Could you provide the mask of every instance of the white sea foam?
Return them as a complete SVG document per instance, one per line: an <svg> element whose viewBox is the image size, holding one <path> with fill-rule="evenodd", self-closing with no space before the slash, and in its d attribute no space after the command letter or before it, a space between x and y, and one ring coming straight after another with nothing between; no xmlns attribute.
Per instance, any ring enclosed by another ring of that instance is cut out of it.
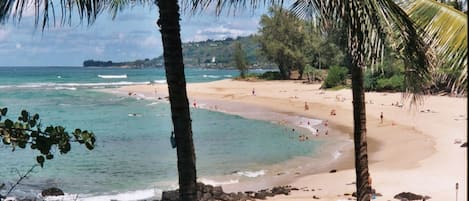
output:
<svg viewBox="0 0 469 201"><path fill-rule="evenodd" d="M125 74L121 75L98 75L98 77L105 79L123 79L127 78L127 75Z"/></svg>
<svg viewBox="0 0 469 201"><path fill-rule="evenodd" d="M214 75L205 75L204 73L203 77L206 78L220 78L220 76Z"/></svg>
<svg viewBox="0 0 469 201"><path fill-rule="evenodd" d="M157 84L166 84L166 80L154 80L153 82Z"/></svg>
<svg viewBox="0 0 469 201"><path fill-rule="evenodd" d="M108 86L118 86L135 85L139 85L148 84L151 82L133 82L121 81L119 82L109 82L87 83L56 83L52 82L36 83L27 83L19 85L0 85L0 88L43 88L58 89L63 90L61 89L76 90L71 88L102 88Z"/></svg>
<svg viewBox="0 0 469 201"><path fill-rule="evenodd" d="M264 170L260 170L258 171L240 171L236 172L237 175L253 178L260 176L265 175L266 171Z"/></svg>
<svg viewBox="0 0 469 201"><path fill-rule="evenodd" d="M56 87L53 89L58 90L77 90L77 88L75 87Z"/></svg>
<svg viewBox="0 0 469 201"><path fill-rule="evenodd" d="M222 185L233 184L239 183L239 180L237 179L232 179L225 181L217 181L209 179L204 178L200 178L199 181L200 182L214 186L218 186Z"/></svg>
<svg viewBox="0 0 469 201"><path fill-rule="evenodd" d="M44 198L44 200L49 201L60 201L67 200L90 201L94 201L111 200L128 201L132 201L150 199L159 199L161 198L162 190L156 188L154 189L138 190L113 194L103 195L78 195L78 199L76 194L67 194L63 196L53 196Z"/></svg>
<svg viewBox="0 0 469 201"><path fill-rule="evenodd" d="M224 75L224 77L231 78L233 76L231 75Z"/></svg>
<svg viewBox="0 0 469 201"><path fill-rule="evenodd" d="M317 132L316 128L320 127L318 126L324 122L322 120L314 119L310 118L300 117L296 120L296 123L294 123L300 127L302 127L307 129L312 132L310 133L316 134Z"/></svg>
<svg viewBox="0 0 469 201"><path fill-rule="evenodd" d="M147 104L147 106L156 105L160 103L158 102L154 102Z"/></svg>

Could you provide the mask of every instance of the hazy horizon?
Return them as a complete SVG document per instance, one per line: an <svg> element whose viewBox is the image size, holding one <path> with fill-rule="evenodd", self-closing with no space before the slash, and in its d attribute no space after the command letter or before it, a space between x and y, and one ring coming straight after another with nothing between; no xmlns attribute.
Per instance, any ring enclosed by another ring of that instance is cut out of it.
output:
<svg viewBox="0 0 469 201"><path fill-rule="evenodd" d="M89 26L84 22L80 24L78 15L72 16L72 26L66 25L54 27L52 18L50 21L50 26L42 32L40 27L34 28L34 11L25 12L22 21L18 24L11 19L0 27L0 67L17 66L52 66L56 67L81 66L84 60L91 59L95 60L130 61L141 59L159 57L162 53L161 35L155 23L159 15L157 6L132 6L119 13L113 21L111 15L105 12L98 17L95 23ZM253 11L241 10L234 15L228 12L217 17L213 10L198 14L191 14L187 12L181 13L181 38L183 42L224 39L230 37L246 36L256 33L258 29L258 23L261 15L267 13L267 7L261 7Z"/></svg>

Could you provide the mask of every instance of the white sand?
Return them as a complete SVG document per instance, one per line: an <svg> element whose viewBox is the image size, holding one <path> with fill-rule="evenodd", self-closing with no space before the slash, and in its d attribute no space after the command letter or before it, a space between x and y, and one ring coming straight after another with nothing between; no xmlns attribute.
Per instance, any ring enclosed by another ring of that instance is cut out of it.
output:
<svg viewBox="0 0 469 201"><path fill-rule="evenodd" d="M455 141L467 142L467 98L462 98L426 96L424 105L410 108L406 103L403 108L392 106L397 101L401 101L401 93L366 93L366 99L373 102L366 105L370 172L373 180L372 184L376 191L384 195L375 200L394 200L393 196L401 192L409 192L432 196L431 200L439 201L456 200L455 183L459 182L458 201L467 201L467 148L462 148ZM195 100L200 107L243 115L249 118L253 118L269 120L276 117L266 117L265 113L272 112L290 115L295 115L329 120L331 126L351 135L353 127L352 112L352 95L351 90L328 91L319 90L319 85L309 85L294 81L262 81L254 82L224 80L215 82L190 84L187 87L191 105ZM290 196L277 196L268 200L312 200L313 195L321 198L319 200L346 200L351 197L343 194L354 192L356 186L349 184L355 181L355 169L342 169L353 167L353 160L345 160L338 164L334 164L330 169L340 169L337 173L322 173L310 175L301 175L288 183L299 188L307 187L316 191L294 191ZM119 89L122 93L133 92L144 94L148 97L154 97L157 89L156 96L163 97L167 96L167 85L142 85L124 87ZM381 111L384 115L384 121L381 125L379 118ZM332 109L336 110L337 116L329 115ZM305 111L304 106L305 100L309 106L309 110ZM255 97L250 93L254 87L256 92ZM230 186L223 187L230 190ZM422 110L430 112L419 112Z"/></svg>

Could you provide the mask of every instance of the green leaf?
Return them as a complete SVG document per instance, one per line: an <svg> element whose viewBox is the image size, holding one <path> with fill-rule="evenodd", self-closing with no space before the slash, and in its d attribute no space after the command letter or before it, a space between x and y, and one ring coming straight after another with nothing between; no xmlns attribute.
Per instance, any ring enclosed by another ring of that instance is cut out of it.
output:
<svg viewBox="0 0 469 201"><path fill-rule="evenodd" d="M50 160L54 158L54 155L52 154L48 154L47 156L46 154L46 159L49 160Z"/></svg>
<svg viewBox="0 0 469 201"><path fill-rule="evenodd" d="M45 130L46 133L51 133L54 129L54 127L52 126L48 126Z"/></svg>
<svg viewBox="0 0 469 201"><path fill-rule="evenodd" d="M3 140L2 140L5 145L9 145L11 142L9 137L7 136L3 137Z"/></svg>
<svg viewBox="0 0 469 201"><path fill-rule="evenodd" d="M36 125L36 120L35 119L31 119L29 122L29 124L32 128L33 127Z"/></svg>
<svg viewBox="0 0 469 201"><path fill-rule="evenodd" d="M21 113L22 119L25 123L26 122L29 120L29 114L26 110L22 110Z"/></svg>
<svg viewBox="0 0 469 201"><path fill-rule="evenodd" d="M12 121L9 119L5 120L4 124L5 122L5 127L7 128L11 128L13 125L13 121Z"/></svg>
<svg viewBox="0 0 469 201"><path fill-rule="evenodd" d="M90 144L92 143L87 142L85 143L86 147L90 150L93 150L94 149L94 145Z"/></svg>
<svg viewBox="0 0 469 201"><path fill-rule="evenodd" d="M36 161L37 159L37 161L40 165L42 168L45 160L43 156L37 156Z"/></svg>
<svg viewBox="0 0 469 201"><path fill-rule="evenodd" d="M1 116L5 116L7 113L8 109L6 108L2 108L0 112L1 114Z"/></svg>
<svg viewBox="0 0 469 201"><path fill-rule="evenodd" d="M34 120L38 120L39 118L39 114L35 114L33 117Z"/></svg>
<svg viewBox="0 0 469 201"><path fill-rule="evenodd" d="M26 146L26 142L22 141L23 142L19 142L18 145L20 148L24 149Z"/></svg>

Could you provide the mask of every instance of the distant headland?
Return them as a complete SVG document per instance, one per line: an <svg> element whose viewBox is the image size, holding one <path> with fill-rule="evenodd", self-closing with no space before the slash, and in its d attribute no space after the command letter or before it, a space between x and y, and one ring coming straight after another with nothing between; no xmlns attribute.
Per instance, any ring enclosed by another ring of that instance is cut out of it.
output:
<svg viewBox="0 0 469 201"><path fill-rule="evenodd" d="M245 53L248 63L255 68L273 68L273 64L268 62L257 53L259 44L255 41L255 36L250 36L234 38L229 38L222 40L209 40L198 42L187 42L182 44L183 48L183 52L184 64L188 67L217 68L233 68L233 42L240 42ZM131 68L156 68L163 67L163 57L161 54L160 56L152 59L147 58L133 61L129 61L117 62L111 61L87 60L83 62L83 67L108 67Z"/></svg>

